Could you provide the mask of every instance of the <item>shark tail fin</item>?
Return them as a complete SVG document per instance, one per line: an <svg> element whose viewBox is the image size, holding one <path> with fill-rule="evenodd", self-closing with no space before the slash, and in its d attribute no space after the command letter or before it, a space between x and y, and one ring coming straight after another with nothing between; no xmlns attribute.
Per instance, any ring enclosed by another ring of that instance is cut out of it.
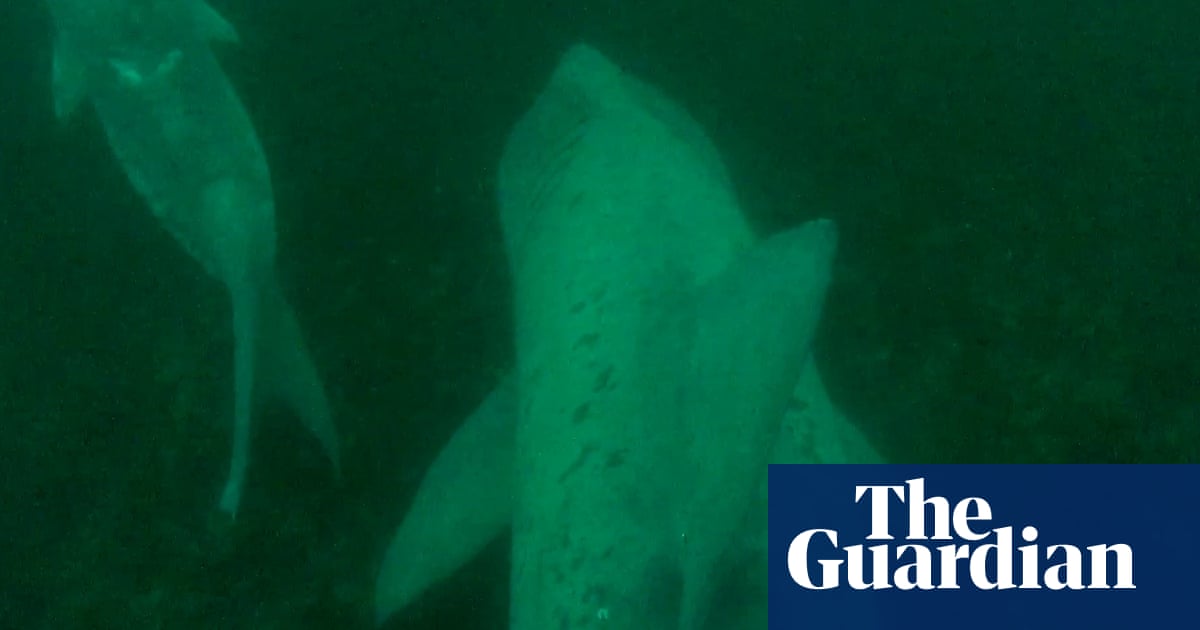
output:
<svg viewBox="0 0 1200 630"><path fill-rule="evenodd" d="M265 394L278 399L290 407L319 441L339 478L341 474L339 439L321 377L311 356L294 311L283 295L278 285L273 282L263 290L261 335L259 341L260 365L257 373L263 384Z"/></svg>
<svg viewBox="0 0 1200 630"><path fill-rule="evenodd" d="M271 280L262 285L234 288L232 292L235 345L234 355L235 391L233 448L229 476L219 504L222 510L236 517L249 457L252 412L255 400L266 397L279 398L293 410L320 442L334 467L335 473L340 477L340 447L328 400L321 380L307 348L294 312L275 281Z"/></svg>
<svg viewBox="0 0 1200 630"><path fill-rule="evenodd" d="M702 419L698 424L684 428L690 435L692 464L710 469L709 482L697 485L682 515L687 544L681 560L684 578L680 630L697 630L706 624L720 564L746 518L758 490L794 388L806 364L828 286L837 239L836 227L829 219L813 221L764 240L704 288L697 301L695 339L688 389L697 393L689 399L685 420ZM744 436L736 446L728 443L730 435Z"/></svg>
<svg viewBox="0 0 1200 630"><path fill-rule="evenodd" d="M259 294L252 284L244 283L231 289L234 337L234 417L232 451L229 474L219 502L220 509L235 518L240 502L249 456L256 362L257 333L260 314Z"/></svg>

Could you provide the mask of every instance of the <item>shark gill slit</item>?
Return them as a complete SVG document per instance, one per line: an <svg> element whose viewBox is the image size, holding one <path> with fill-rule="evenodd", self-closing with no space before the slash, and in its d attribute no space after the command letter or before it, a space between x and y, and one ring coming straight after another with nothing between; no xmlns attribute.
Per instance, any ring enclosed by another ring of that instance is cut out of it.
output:
<svg viewBox="0 0 1200 630"><path fill-rule="evenodd" d="M565 470L561 474L558 479L559 484L563 482L581 468L596 450L595 445L586 445L579 453L571 465Z"/></svg>
<svg viewBox="0 0 1200 630"><path fill-rule="evenodd" d="M528 233L544 208L545 198L553 193L561 182L561 174L573 164L575 156L575 147L584 138L584 129L588 119L587 114L581 114L573 124L561 145L555 149L540 152L541 158L533 168L540 174L532 186L533 191L529 199L528 205L530 212L522 232Z"/></svg>

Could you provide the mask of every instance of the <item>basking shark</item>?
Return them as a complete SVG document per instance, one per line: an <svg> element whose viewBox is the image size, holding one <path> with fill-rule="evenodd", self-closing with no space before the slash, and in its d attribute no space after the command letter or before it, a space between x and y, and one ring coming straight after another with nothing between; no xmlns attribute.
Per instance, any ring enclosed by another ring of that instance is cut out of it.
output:
<svg viewBox="0 0 1200 630"><path fill-rule="evenodd" d="M231 294L234 337L234 426L231 468L218 505L226 512L236 516L249 457L252 407L266 393L285 400L317 436L336 469L340 468L337 437L323 385L305 343L296 317L278 285L274 262L276 246L273 193L266 158L248 115L210 48L210 41L237 41L233 27L201 0L47 0L55 29L54 84L56 115L65 120L85 99L94 106L112 149L131 182L164 227L207 272L224 283Z"/></svg>
<svg viewBox="0 0 1200 630"><path fill-rule="evenodd" d="M501 219L514 285L518 410L510 624L512 629L669 628L696 630L706 627L722 561L749 515L793 389L807 360L830 276L837 235L833 222L819 219L758 242L742 213L723 164L703 131L682 109L587 46L568 49L541 95L511 133L498 172Z"/></svg>
<svg viewBox="0 0 1200 630"><path fill-rule="evenodd" d="M730 566L765 561L765 468L768 461L877 461L879 456L829 401L809 349L829 277L837 237L832 222L820 219L764 240L756 239L742 215L723 165L703 131L682 109L584 44L566 52L541 95L512 132L501 162L498 186L502 224L514 282L517 370L466 422L430 469L386 556L376 587L376 617L381 621L463 563L511 522L513 531L511 629L752 627L765 599L765 582L756 602L732 613L714 610L714 592ZM478 448L511 449L511 456L480 455ZM470 484L492 479L486 498Z"/></svg>

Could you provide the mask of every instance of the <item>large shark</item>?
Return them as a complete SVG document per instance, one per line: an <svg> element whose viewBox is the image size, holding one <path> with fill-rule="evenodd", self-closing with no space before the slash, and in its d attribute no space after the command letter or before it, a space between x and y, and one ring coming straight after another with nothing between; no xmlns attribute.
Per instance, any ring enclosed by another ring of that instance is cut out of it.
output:
<svg viewBox="0 0 1200 630"><path fill-rule="evenodd" d="M580 45L566 52L546 87L509 137L498 173L501 218L514 285L518 404L511 616L511 629L668 628L698 630L706 626L721 563L750 512L794 386L806 362L830 276L837 231L829 220L816 220L757 244L715 148L688 114L651 87L626 74L593 49Z"/></svg>
<svg viewBox="0 0 1200 630"><path fill-rule="evenodd" d="M47 0L55 29L54 82L56 115L66 119L85 99L93 104L111 147L130 180L160 222L205 270L225 284L231 295L234 336L234 430L230 472L219 501L221 510L236 516L249 458L252 406L259 394L272 394L287 402L319 439L337 470L339 463L337 437L323 385L304 342L295 314L279 289L275 268L274 201L267 161L249 117L210 48L211 40L234 42L238 37L229 23L200 0Z"/></svg>
<svg viewBox="0 0 1200 630"><path fill-rule="evenodd" d="M740 212L724 167L702 130L684 111L583 44L566 52L544 91L512 133L502 159L498 184L502 221L515 288L517 369L512 459L471 457L462 446L481 442L470 434L496 432L498 406L486 404L470 419L432 468L387 555L377 586L376 615L382 619L479 548L510 513L513 525L512 628L677 627L687 630L707 627L718 578L743 545L761 543L762 534L746 528L765 523L765 465L780 448L779 439L793 389L815 402L816 421L793 414L791 457L823 452L853 458L837 440L846 439L868 461L877 457L831 407L810 358L809 343L821 309L837 235L831 222L818 220L758 243ZM472 515L445 497L470 495L455 469L479 462L512 461L508 476L513 502L507 502L502 483ZM461 524L459 543L444 544L445 556L416 555L420 534L432 522ZM421 497L439 495L445 499L436 506Z"/></svg>

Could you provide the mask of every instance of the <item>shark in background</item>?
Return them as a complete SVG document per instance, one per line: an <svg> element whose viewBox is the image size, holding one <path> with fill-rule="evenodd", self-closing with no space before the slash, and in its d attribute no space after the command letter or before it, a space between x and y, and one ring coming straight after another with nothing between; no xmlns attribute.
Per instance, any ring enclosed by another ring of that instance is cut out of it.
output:
<svg viewBox="0 0 1200 630"><path fill-rule="evenodd" d="M430 467L384 558L376 584L375 611L380 623L459 567L510 524L513 528L511 622L512 630L611 628L760 628L766 624L766 463L880 462L872 446L830 401L810 350L836 246L836 229L820 219L761 241L750 232L716 149L685 111L584 44L567 50L541 95L510 136L501 164L498 194L515 291L517 368L471 415ZM732 586L744 596L727 597Z"/></svg>
<svg viewBox="0 0 1200 630"><path fill-rule="evenodd" d="M161 224L208 273L224 283L231 296L234 343L234 427L230 471L219 501L220 509L236 517L249 459L252 415L255 402L267 395L284 400L318 438L337 471L340 467L338 440L324 387L304 341L296 316L280 290L275 269L276 238L273 193L267 161L250 119L209 45L214 41L237 42L234 28L202 0L46 0L54 28L54 106L57 117L65 120L86 100L93 105L112 149L131 182Z"/></svg>

